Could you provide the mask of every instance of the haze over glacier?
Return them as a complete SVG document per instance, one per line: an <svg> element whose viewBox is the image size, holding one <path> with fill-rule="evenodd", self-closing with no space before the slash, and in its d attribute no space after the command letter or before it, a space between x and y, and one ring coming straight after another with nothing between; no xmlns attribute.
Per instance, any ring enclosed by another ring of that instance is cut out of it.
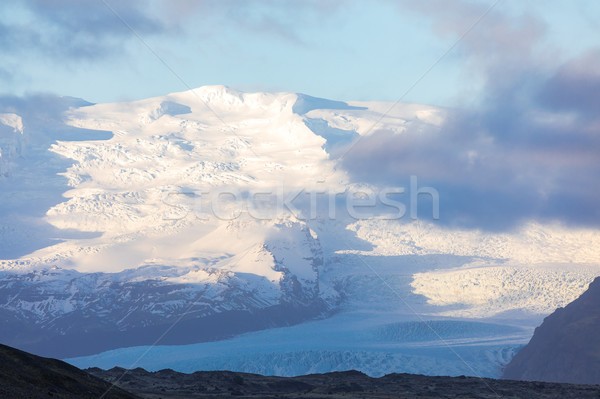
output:
<svg viewBox="0 0 600 399"><path fill-rule="evenodd" d="M398 104L389 112L391 103L334 101L293 93L244 93L222 86L206 86L190 91L128 103L91 104L74 98L38 97L3 103L0 116L0 242L2 342L42 354L69 358L77 366L172 368L177 370L222 369L288 375L355 368L376 376L390 372L496 376L545 315L577 298L600 271L600 235L595 228L569 226L557 221L525 220L511 229L491 230L444 222L444 191L440 191L440 221L431 218L434 205L425 191L414 203L410 175L392 186L406 188L374 206L362 205L358 216L347 209L348 197L356 195L363 199L386 188L369 182L341 159L358 139L378 133L416 136L437 130L456 111L418 104ZM418 205L418 218L411 218L411 211Z"/></svg>

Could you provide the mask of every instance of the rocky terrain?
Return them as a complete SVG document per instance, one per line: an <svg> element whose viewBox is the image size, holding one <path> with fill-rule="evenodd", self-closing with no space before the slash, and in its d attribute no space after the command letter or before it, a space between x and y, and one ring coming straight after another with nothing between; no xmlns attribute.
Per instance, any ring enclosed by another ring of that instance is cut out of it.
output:
<svg viewBox="0 0 600 399"><path fill-rule="evenodd" d="M145 398L325 398L378 398L382 399L417 398L503 398L507 399L536 398L597 398L600 394L600 387L537 382L508 381L470 377L436 377L408 374L391 374L378 378L372 378L358 371L339 372L292 377L270 377L253 374L218 371L184 374L169 370L150 372L138 368L128 371L117 367L107 371L99 369L87 369L91 374L104 379Z"/></svg>
<svg viewBox="0 0 600 399"><path fill-rule="evenodd" d="M40 357L0 344L0 398L25 398L32 399L43 398L96 399L102 397L108 399L134 399L136 396L116 387L111 388L111 384L66 363L58 360Z"/></svg>
<svg viewBox="0 0 600 399"><path fill-rule="evenodd" d="M563 308L558 309L544 320L541 326L536 329L530 342L522 349L515 356L505 369L504 378L512 379L595 384L600 384L600 276L590 284L589 289L577 299Z"/></svg>

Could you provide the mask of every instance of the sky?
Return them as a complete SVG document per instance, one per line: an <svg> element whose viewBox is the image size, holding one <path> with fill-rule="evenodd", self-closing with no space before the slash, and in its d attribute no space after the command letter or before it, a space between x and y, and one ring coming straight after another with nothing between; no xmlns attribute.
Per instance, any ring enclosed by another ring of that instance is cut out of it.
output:
<svg viewBox="0 0 600 399"><path fill-rule="evenodd" d="M281 1L187 0L120 1L112 0L22 0L0 4L0 28L0 97L27 96L39 93L73 96L92 102L113 102L159 96L205 85L222 84L243 91L273 91L296 92L337 100L406 101L446 107L450 114L441 129L397 135L377 130L346 154L340 162L355 180L390 186L406 183L410 175L441 192L441 223L487 229L509 229L531 220L600 227L600 37L600 2L593 0L558 1L476 0Z"/></svg>
<svg viewBox="0 0 600 399"><path fill-rule="evenodd" d="M473 54L482 49L467 48L460 43L483 35L497 17L505 15L510 23L532 24L541 31L535 50L554 53L551 61L557 65L598 45L600 4L595 0L559 1L437 1L414 2L401 0L356 1L350 0L293 1L177 0L130 1L102 0L22 0L0 4L0 49L3 61L0 67L0 94L19 95L41 92L80 97L92 102L110 102L146 98L206 85L221 84L243 91L277 91L300 92L330 99L395 101L401 98L405 101L447 106L469 106L478 101L485 79L480 65L472 65ZM493 9L455 46L451 47L492 4Z"/></svg>

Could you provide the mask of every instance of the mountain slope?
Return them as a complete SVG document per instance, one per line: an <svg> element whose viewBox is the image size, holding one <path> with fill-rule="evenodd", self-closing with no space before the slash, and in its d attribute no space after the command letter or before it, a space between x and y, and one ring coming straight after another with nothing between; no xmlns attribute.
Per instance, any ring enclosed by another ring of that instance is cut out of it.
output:
<svg viewBox="0 0 600 399"><path fill-rule="evenodd" d="M318 268L322 263L320 248L308 229L299 224L281 222L267 227L271 234L243 253L211 258L193 259L173 265L156 263L116 273L87 273L57 268L46 270L35 270L25 273L5 272L0 280L0 314L3 320L0 335L6 342L42 355L64 357L87 355L114 348L138 345L151 345L165 330L170 332L160 341L165 344L182 344L222 338L243 332L293 323L326 314L336 305L337 297L319 291ZM14 333L18 325L19 334Z"/></svg>
<svg viewBox="0 0 600 399"><path fill-rule="evenodd" d="M583 384L600 384L600 276L590 284L587 291L574 301L563 308L558 309L544 320L541 326L536 329L530 342L518 352L505 369L503 377L509 379L578 383Z"/></svg>
<svg viewBox="0 0 600 399"><path fill-rule="evenodd" d="M101 379L87 373L59 360L39 357L4 345L0 345L0 396L4 398L28 398L32 399L54 397L68 399L85 398L96 399L100 397L119 399L133 399L137 397Z"/></svg>

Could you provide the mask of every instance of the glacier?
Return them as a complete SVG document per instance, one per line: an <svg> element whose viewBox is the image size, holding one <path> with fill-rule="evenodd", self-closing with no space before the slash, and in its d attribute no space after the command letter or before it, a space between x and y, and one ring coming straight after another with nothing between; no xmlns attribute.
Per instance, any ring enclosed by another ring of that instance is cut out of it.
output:
<svg viewBox="0 0 600 399"><path fill-rule="evenodd" d="M131 102L98 105L67 97L40 97L0 104L0 300L1 342L43 355L65 358L77 366L171 368L181 371L224 369L285 376L356 368L376 377L389 372L497 376L545 315L577 298L600 271L600 234L596 229L564 226L556 222L525 224L511 232L490 232L437 225L434 221L372 217L358 220L340 211L331 218L329 198L315 209L311 193L346 193L349 187L364 191L376 189L367 182L354 181L338 161L356 140L373 133L373 127L395 134L439 128L452 110L417 104L398 104L389 114L390 103L333 101L294 93L245 93L223 86L206 86L194 90ZM296 213L265 194L277 192L285 198L299 193ZM265 199L254 208L248 208L248 197ZM218 209L206 210L219 192Z"/></svg>

